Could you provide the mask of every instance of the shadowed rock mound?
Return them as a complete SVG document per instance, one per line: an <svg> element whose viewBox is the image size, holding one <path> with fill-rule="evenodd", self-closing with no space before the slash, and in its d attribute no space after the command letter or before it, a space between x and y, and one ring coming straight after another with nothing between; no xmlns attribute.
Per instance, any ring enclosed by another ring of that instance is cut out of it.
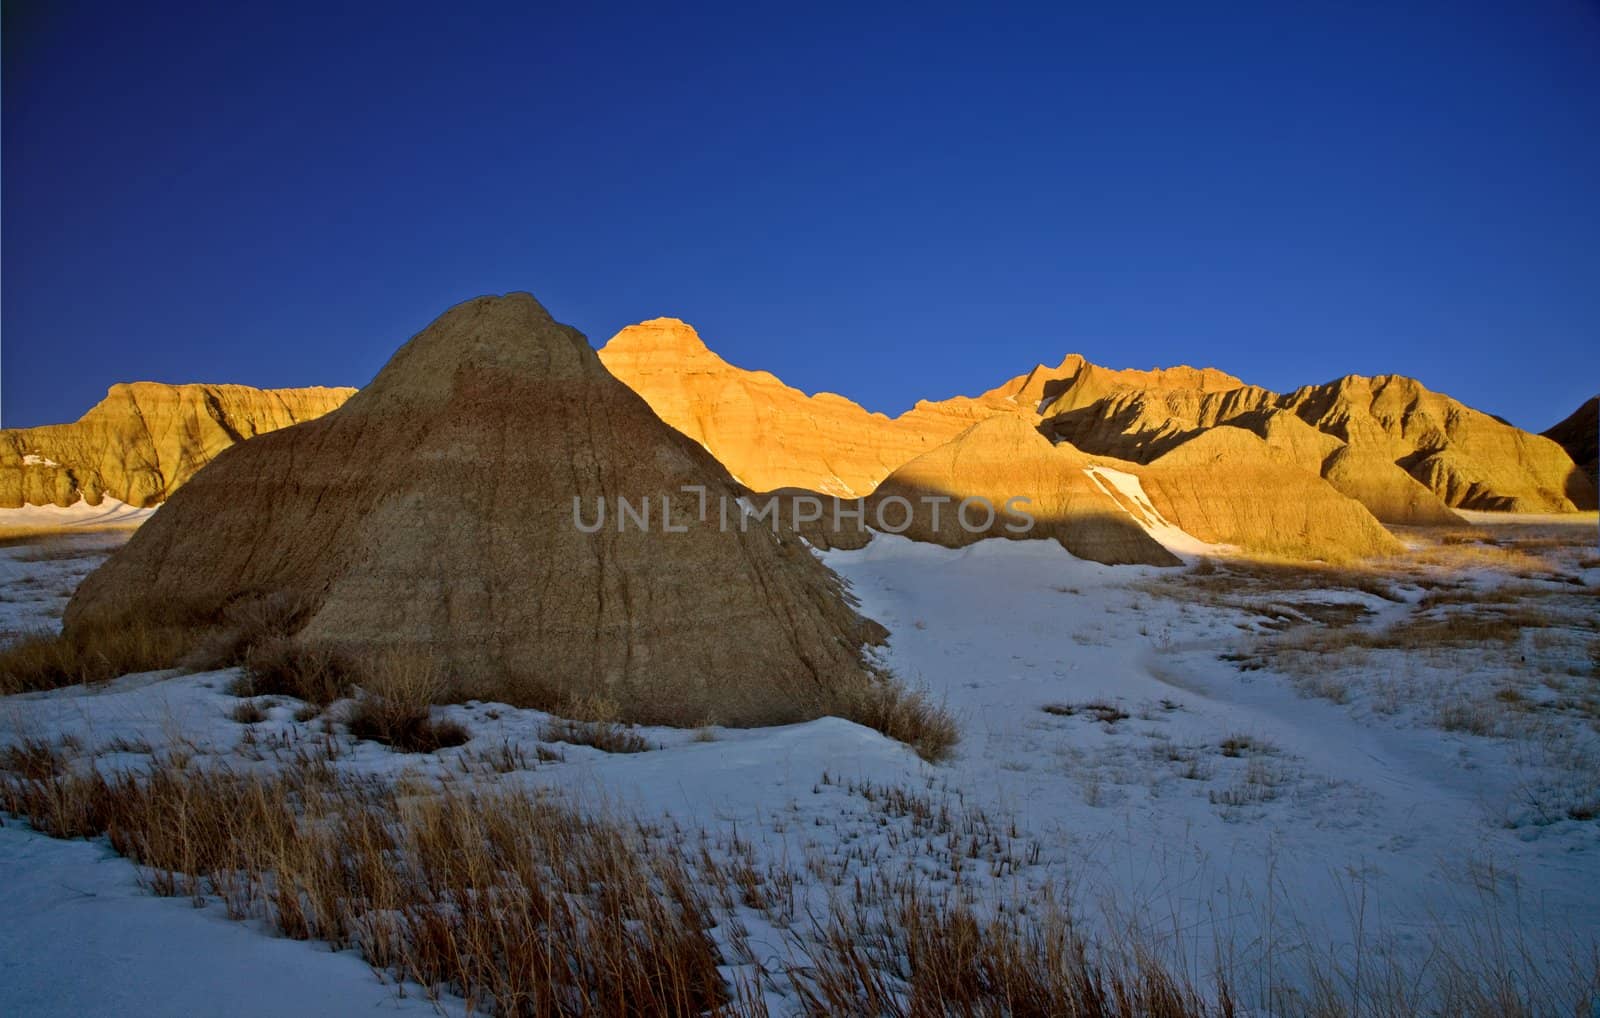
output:
<svg viewBox="0 0 1600 1018"><path fill-rule="evenodd" d="M905 464L888 477L868 501L875 517L884 516L893 527L910 518L905 537L959 548L987 537L1052 538L1077 557L1108 564L1178 565L1180 560L1148 534L1087 472L1093 461L1069 445L1053 445L1021 416L1005 415L979 422L950 442ZM1033 518L1031 527L1018 512L1006 513L1008 500L1020 495L1031 501L1015 506ZM964 527L961 501L971 496L985 500L969 506ZM903 499L905 503L885 504L891 499ZM943 496L943 504L926 500Z"/></svg>
<svg viewBox="0 0 1600 1018"><path fill-rule="evenodd" d="M1591 397L1568 417L1542 434L1562 446L1588 480L1592 488L1600 489L1600 428L1600 397ZM1596 499L1575 500L1580 509L1596 509Z"/></svg>
<svg viewBox="0 0 1600 1018"><path fill-rule="evenodd" d="M1361 503L1340 493L1314 472L1298 466L1292 453L1272 446L1251 431L1225 426L1206 431L1146 466L1135 468L1149 498L1161 515L1186 532L1206 542L1234 545L1246 551L1299 558L1312 557L1336 561L1400 552L1402 546Z"/></svg>
<svg viewBox="0 0 1600 1018"><path fill-rule="evenodd" d="M675 724L788 722L827 714L839 691L862 677L860 647L882 631L850 609L839 581L789 533L724 531L699 519L699 496L680 487L703 485L710 500L738 495L730 476L702 448L661 422L645 403L606 371L580 332L554 322L531 295L476 299L453 308L399 350L374 381L333 414L229 449L191 481L75 594L64 619L69 638L80 627L159 619L175 605L196 617L214 616L236 601L284 595L305 605L297 640L342 645L360 655L393 648L423 652L438 661L468 694L547 706L569 696L606 696L631 720ZM618 529L617 498L649 502L650 530ZM600 498L608 502L604 528L585 534L575 526L574 498L592 525ZM661 529L662 498L668 501L675 533Z"/></svg>
<svg viewBox="0 0 1600 1018"><path fill-rule="evenodd" d="M113 385L104 399L74 423L0 431L0 507L53 504L66 507L82 500L97 506L108 496L141 508L160 503L223 450L243 440L322 416L345 402L356 390L324 387L266 390L237 385L137 383Z"/></svg>

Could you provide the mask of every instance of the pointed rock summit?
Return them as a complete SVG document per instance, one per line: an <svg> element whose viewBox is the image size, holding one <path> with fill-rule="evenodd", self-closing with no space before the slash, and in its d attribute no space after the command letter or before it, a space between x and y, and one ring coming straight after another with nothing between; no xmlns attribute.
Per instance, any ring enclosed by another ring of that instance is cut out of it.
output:
<svg viewBox="0 0 1600 1018"><path fill-rule="evenodd" d="M678 319L662 318L624 328L598 352L607 369L646 398L659 417L710 451L743 485L760 492L796 487L843 497L866 495L898 465L959 433L972 419L913 418L917 410L895 420L869 411L832 392L810 395L786 385L770 372L745 370L731 365L707 348L694 329Z"/></svg>
<svg viewBox="0 0 1600 1018"><path fill-rule="evenodd" d="M546 706L577 695L614 700L627 720L670 724L787 722L828 714L840 690L862 678L861 647L881 631L851 610L838 578L786 531L721 529L716 500L739 495L729 475L704 449L664 424L643 400L609 374L580 332L555 322L531 295L479 298L454 307L400 349L371 384L330 415L229 448L174 496L124 547L82 584L66 612L65 629L171 618L213 619L235 602L284 595L305 606L296 639L364 652L412 649L436 659L464 694ZM648 531L618 519L618 498L648 513ZM590 533L577 526L575 499L587 528L605 503L604 525ZM702 519L700 495L682 487L700 486L711 509Z"/></svg>
<svg viewBox="0 0 1600 1018"><path fill-rule="evenodd" d="M1108 369L1072 353L1054 367L1043 364L977 396L923 402L892 420L829 394L808 397L765 372L744 371L722 362L681 321L659 320L624 329L602 352L603 359L669 422L702 444L754 490L803 489L846 498L869 495L904 467L990 418L1006 417L1088 457L1116 459L1138 477L1182 447L1220 428L1256 434L1259 443L1229 433L1167 463L1167 483L1184 476L1186 516L1207 532L1235 532L1240 547L1273 548L1284 555L1348 557L1359 549L1392 549L1372 525L1461 525L1458 509L1516 512L1570 512L1596 503L1595 470L1577 467L1556 437L1592 465L1593 427L1577 421L1559 426L1547 437L1529 434L1401 376L1351 376L1281 395L1212 368ZM1351 499L1368 511L1334 537L1297 529L1248 532L1271 514L1233 501L1234 495L1286 469L1284 490L1312 500L1305 513L1328 524L1348 514ZM1013 482L1039 477L1031 457L1024 455ZM1047 486L1013 492L1053 499L1062 493ZM1209 525L1199 507L1215 500L1222 515Z"/></svg>

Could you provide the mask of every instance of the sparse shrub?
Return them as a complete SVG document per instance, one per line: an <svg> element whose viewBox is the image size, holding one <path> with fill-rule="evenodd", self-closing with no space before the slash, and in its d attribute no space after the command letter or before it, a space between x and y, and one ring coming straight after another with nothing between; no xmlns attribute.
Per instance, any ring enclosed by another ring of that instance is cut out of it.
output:
<svg viewBox="0 0 1600 1018"><path fill-rule="evenodd" d="M619 722L621 718L621 709L616 700L601 694L593 694L584 696L568 696L551 712L563 718L579 721L601 724L611 724Z"/></svg>
<svg viewBox="0 0 1600 1018"><path fill-rule="evenodd" d="M874 674L842 694L839 711L846 719L876 730L913 748L925 760L936 763L947 756L960 739L959 728L953 716L944 704L933 702L924 691L907 689L893 674L883 672Z"/></svg>
<svg viewBox="0 0 1600 1018"><path fill-rule="evenodd" d="M266 715L259 702L251 699L244 699L234 706L229 715L232 720L240 724L249 725L260 723L266 719Z"/></svg>
<svg viewBox="0 0 1600 1018"><path fill-rule="evenodd" d="M149 889L159 895L221 901L231 919L259 919L286 938L323 940L337 950L354 948L378 971L465 999L468 1013L561 1015L626 1014L642 1018L737 1013L759 1018L760 1009L732 1011L734 997L717 966L725 963L712 936L715 888L732 885L733 877L680 845L654 843L635 826L585 817L535 792L463 793L436 787L408 790L370 782L344 781L313 763L280 775L250 776L161 762L143 776L97 774L30 780L0 775L0 806L56 837L107 835L112 848L139 864Z"/></svg>
<svg viewBox="0 0 1600 1018"><path fill-rule="evenodd" d="M462 745L470 739L470 734L464 726L451 720L433 720L428 709L362 697L355 706L348 723L351 734L357 738L378 742L403 752L426 753Z"/></svg>
<svg viewBox="0 0 1600 1018"><path fill-rule="evenodd" d="M1044 705L1041 709L1046 713L1056 716L1069 717L1082 715L1090 717L1099 722L1113 726L1116 722L1128 719L1131 715L1116 705L1101 701L1092 701L1079 704L1066 704L1054 703Z"/></svg>
<svg viewBox="0 0 1600 1018"><path fill-rule="evenodd" d="M434 660L423 653L394 651L380 656L365 672L360 696L349 718L349 729L355 737L379 742L405 752L431 752L463 744L471 737L465 727L453 721L436 721L431 716L431 706L446 696L448 688Z"/></svg>
<svg viewBox="0 0 1600 1018"><path fill-rule="evenodd" d="M272 636L254 643L245 651L242 673L231 689L234 695L245 696L273 695L291 697L324 707L351 694L358 673L348 657L332 647L304 643L286 636Z"/></svg>
<svg viewBox="0 0 1600 1018"><path fill-rule="evenodd" d="M1220 750L1223 756L1233 758L1271 754L1276 753L1276 748L1266 741L1247 734L1235 734L1224 739L1220 745Z"/></svg>
<svg viewBox="0 0 1600 1018"><path fill-rule="evenodd" d="M636 753L649 751L654 748L647 740L626 726L612 722L582 721L567 719L554 719L543 727L539 738L547 742L557 742L588 746L610 753Z"/></svg>
<svg viewBox="0 0 1600 1018"><path fill-rule="evenodd" d="M1296 679L1296 686L1303 695L1327 700L1333 703L1341 705L1349 703L1352 697L1349 683L1335 675L1324 672L1314 672Z"/></svg>
<svg viewBox="0 0 1600 1018"><path fill-rule="evenodd" d="M302 625L309 611L310 605L298 595L280 592L271 594L243 597L222 608L219 619L197 629L193 645L182 661L183 666L196 670L212 670L245 664L252 649L288 637Z"/></svg>
<svg viewBox="0 0 1600 1018"><path fill-rule="evenodd" d="M1491 710L1481 703L1451 701L1440 705L1437 714L1437 722L1440 727L1448 731L1459 731L1481 736L1489 736L1495 732L1495 719Z"/></svg>

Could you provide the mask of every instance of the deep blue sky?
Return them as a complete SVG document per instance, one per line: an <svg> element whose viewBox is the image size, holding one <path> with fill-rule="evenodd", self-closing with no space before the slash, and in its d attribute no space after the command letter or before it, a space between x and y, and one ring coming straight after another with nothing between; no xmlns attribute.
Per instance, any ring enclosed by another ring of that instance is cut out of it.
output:
<svg viewBox="0 0 1600 1018"><path fill-rule="evenodd" d="M664 314L688 319L728 360L896 413L918 398L975 392L1071 350L1116 367L1206 363L1280 390L1349 373L1401 372L1536 431L1558 420L1600 385L1600 15L1588 1L1043 5L960 14L787 5L769 12L520 4L462 15L452 5L333 7L6 2L3 59L3 424L17 426L74 419L117 380L228 381L259 385L364 384L397 346L452 303L483 293L528 289L599 345L623 324Z"/></svg>

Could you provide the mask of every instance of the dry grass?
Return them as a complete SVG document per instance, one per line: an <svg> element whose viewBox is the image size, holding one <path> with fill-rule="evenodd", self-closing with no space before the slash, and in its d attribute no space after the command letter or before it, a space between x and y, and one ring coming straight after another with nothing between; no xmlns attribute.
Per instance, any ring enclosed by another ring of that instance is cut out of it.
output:
<svg viewBox="0 0 1600 1018"><path fill-rule="evenodd" d="M240 678L233 684L232 693L241 696L275 695L292 697L318 706L325 706L352 694L357 678L356 665L345 655L331 647L304 644L286 636L270 636L248 646L244 651Z"/></svg>
<svg viewBox="0 0 1600 1018"><path fill-rule="evenodd" d="M1080 1016L1088 1018L1190 1018L1239 1015L1225 979L1204 993L1151 959L1117 959L1100 955L1078 934L1069 914L1047 902L1026 916L1008 912L994 918L981 917L962 901L936 895L917 883L882 884L857 896L858 905L837 905L832 916L816 930L806 966L790 972L808 1016L879 1015L894 1018L934 1018L938 1016Z"/></svg>
<svg viewBox="0 0 1600 1018"><path fill-rule="evenodd" d="M540 737L543 741L588 746L610 753L637 753L649 751L655 748L649 741L630 728L617 722L584 721L568 719L553 719L542 728Z"/></svg>
<svg viewBox="0 0 1600 1018"><path fill-rule="evenodd" d="M846 719L876 730L911 747L925 760L936 763L948 756L960 738L959 726L946 705L934 702L925 691L909 689L890 673L877 673L841 695L838 711Z"/></svg>
<svg viewBox="0 0 1600 1018"><path fill-rule="evenodd" d="M1117 722L1128 719L1132 716L1117 705L1102 701L1092 701L1087 703L1067 704L1052 703L1044 705L1041 709L1047 714L1064 717L1085 716L1107 725L1113 725Z"/></svg>
<svg viewBox="0 0 1600 1018"><path fill-rule="evenodd" d="M248 725L260 723L266 719L266 713L259 701L246 699L237 703L228 716L237 723Z"/></svg>
<svg viewBox="0 0 1600 1018"><path fill-rule="evenodd" d="M351 734L360 739L369 739L405 752L430 752L464 744L470 738L467 729L454 721L432 719L432 706L447 699L448 687L436 661L422 652L392 651L381 655L365 669L360 696L347 720Z"/></svg>
<svg viewBox="0 0 1600 1018"><path fill-rule="evenodd" d="M219 902L233 919L260 921L277 934L358 951L374 968L436 994L462 997L469 1012L508 1015L765 1016L758 984L780 976L808 1015L967 1016L1095 1016L1183 1018L1245 1014L1233 986L1269 984L1272 1013L1287 1018L1444 1014L1480 1018L1587 1013L1600 998L1600 963L1576 950L1570 972L1552 972L1502 937L1432 951L1421 971L1382 955L1308 960L1293 989L1278 983L1286 974L1220 971L1196 985L1147 934L1091 941L1049 891L983 913L952 884L936 891L924 875L894 869L838 875L833 903L810 924L788 925L801 874L760 865L747 842L579 813L566 804L527 789L489 790L448 779L394 784L340 776L326 759L303 757L280 773L244 775L158 756L137 776L77 769L51 746L34 740L0 754L0 807L53 837L107 836L113 848L138 863L145 884L156 894ZM968 839L963 818L931 799L894 786L852 788L890 823L908 817L913 843L988 844L992 822ZM738 915L748 909L789 930L789 947L763 975ZM1277 780L1266 772L1239 785L1241 797L1269 796Z"/></svg>
<svg viewBox="0 0 1600 1018"><path fill-rule="evenodd" d="M192 635L179 627L132 626L90 627L71 638L45 633L24 635L0 650L0 695L100 682L126 674L169 668L189 647Z"/></svg>
<svg viewBox="0 0 1600 1018"><path fill-rule="evenodd" d="M379 970L465 999L470 1010L510 1015L726 1015L734 999L720 974L707 881L686 852L651 850L649 835L636 826L588 819L532 793L486 793L443 786L420 798L377 785L336 780L325 766L309 764L273 778L185 768L156 764L145 777L88 775L37 778L8 773L0 782L0 805L57 838L107 834L114 849L142 865L145 881L156 894L221 900L231 917L260 919L283 937L324 940L336 949L354 948Z"/></svg>

